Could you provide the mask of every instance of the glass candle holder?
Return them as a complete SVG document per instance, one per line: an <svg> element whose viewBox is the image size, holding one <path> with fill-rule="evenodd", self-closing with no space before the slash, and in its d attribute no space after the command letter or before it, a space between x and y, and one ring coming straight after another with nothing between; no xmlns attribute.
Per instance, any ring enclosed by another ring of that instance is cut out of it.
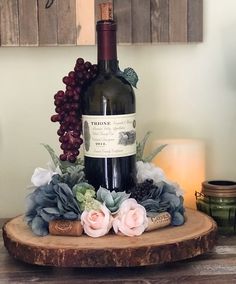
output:
<svg viewBox="0 0 236 284"><path fill-rule="evenodd" d="M236 234L236 181L218 180L214 180L212 181L204 181L202 184L202 192L195 192L197 209L207 214L213 218L216 222L218 226L219 232L223 234Z"/></svg>

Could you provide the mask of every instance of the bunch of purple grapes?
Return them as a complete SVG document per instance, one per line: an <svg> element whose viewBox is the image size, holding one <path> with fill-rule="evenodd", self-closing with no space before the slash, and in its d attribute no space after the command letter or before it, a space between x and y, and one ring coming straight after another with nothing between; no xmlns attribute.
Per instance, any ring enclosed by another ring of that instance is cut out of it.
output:
<svg viewBox="0 0 236 284"><path fill-rule="evenodd" d="M74 71L69 72L67 76L64 77L62 81L67 86L65 91L60 90L54 95L55 112L57 113L51 116L51 122L59 122L60 126L57 132L63 153L60 156L60 160L64 161L68 161L74 163L76 159L79 154L79 149L83 141L81 137L82 133L81 106L81 102L80 98L82 90L85 86L89 84L92 79L96 77L97 73L97 65L91 63L87 61L85 62L83 58L78 58L75 64Z"/></svg>

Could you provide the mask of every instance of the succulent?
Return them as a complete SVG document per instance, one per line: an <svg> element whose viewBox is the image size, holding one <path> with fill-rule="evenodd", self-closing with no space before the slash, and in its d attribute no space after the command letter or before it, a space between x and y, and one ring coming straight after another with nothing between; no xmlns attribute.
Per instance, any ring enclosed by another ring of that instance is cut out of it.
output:
<svg viewBox="0 0 236 284"><path fill-rule="evenodd" d="M73 187L73 191L79 204L81 209L89 211L90 210L97 210L100 208L101 204L100 202L95 199L96 194L95 189L93 186L85 182L76 185Z"/></svg>
<svg viewBox="0 0 236 284"><path fill-rule="evenodd" d="M122 192L110 191L100 186L100 187L97 192L97 200L105 204L107 208L112 212L110 213L116 213L118 210L120 206L123 201L129 198L130 194L128 194L124 191Z"/></svg>

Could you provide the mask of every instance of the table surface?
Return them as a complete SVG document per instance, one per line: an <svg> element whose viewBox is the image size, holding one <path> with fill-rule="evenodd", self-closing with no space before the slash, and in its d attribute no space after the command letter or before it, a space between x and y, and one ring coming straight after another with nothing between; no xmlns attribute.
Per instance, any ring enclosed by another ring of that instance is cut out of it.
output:
<svg viewBox="0 0 236 284"><path fill-rule="evenodd" d="M173 263L145 267L123 268L98 268L94 269L70 268L60 268L31 265L15 260L10 256L4 246L2 236L0 240L0 283L89 283L93 283L100 284L105 283L142 284L161 283L165 284L170 283L192 283L236 283L236 236L219 236L214 250L206 254L190 259ZM0 218L0 229L6 220Z"/></svg>

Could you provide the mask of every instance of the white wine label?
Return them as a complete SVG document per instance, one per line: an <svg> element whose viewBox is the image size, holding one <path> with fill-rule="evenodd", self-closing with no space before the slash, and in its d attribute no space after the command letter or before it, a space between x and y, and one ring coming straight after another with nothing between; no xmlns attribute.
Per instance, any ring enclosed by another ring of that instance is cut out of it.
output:
<svg viewBox="0 0 236 284"><path fill-rule="evenodd" d="M130 114L118 115L94 116L96 115L83 115L82 118L83 128L84 148L84 152L85 156L89 157L102 158L110 158L123 157L133 155L136 153L136 126L135 113Z"/></svg>

